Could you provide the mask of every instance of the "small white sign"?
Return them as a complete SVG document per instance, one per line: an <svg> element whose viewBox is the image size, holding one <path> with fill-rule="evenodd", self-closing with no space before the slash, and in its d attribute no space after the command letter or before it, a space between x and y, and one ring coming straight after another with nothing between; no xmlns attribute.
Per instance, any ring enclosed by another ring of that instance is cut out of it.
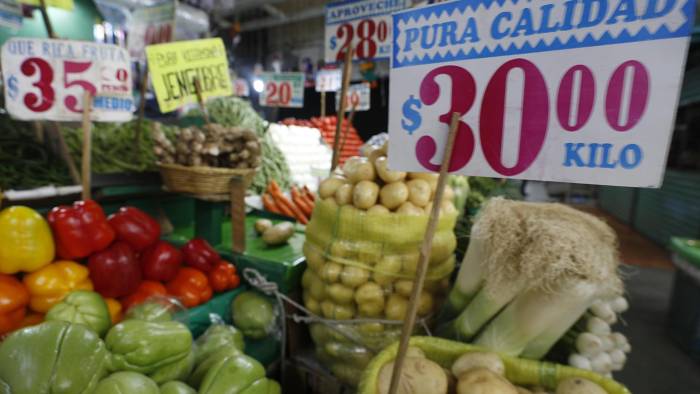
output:
<svg viewBox="0 0 700 394"><path fill-rule="evenodd" d="M132 120L133 108L131 63L128 51L115 45L63 40L27 38L10 38L2 47L1 54L6 108L12 117L23 120L36 120L41 119L61 121L79 121L82 117L84 92L89 91L93 97L91 119L96 121L119 122Z"/></svg>
<svg viewBox="0 0 700 394"><path fill-rule="evenodd" d="M319 70L316 75L315 86L316 92L334 92L339 90L341 86L342 80L342 71L339 69L333 69L331 70Z"/></svg>
<svg viewBox="0 0 700 394"><path fill-rule="evenodd" d="M240 97L249 97L250 95L250 88L248 80L247 80L243 78L238 78L233 81L234 88L234 95Z"/></svg>
<svg viewBox="0 0 700 394"><path fill-rule="evenodd" d="M264 88L259 97L260 106L275 107L302 108L304 101L304 90L305 74L298 72L286 72L282 73L263 73L259 75L264 84Z"/></svg>
<svg viewBox="0 0 700 394"><path fill-rule="evenodd" d="M461 116L450 171L465 175L640 187L657 187L661 185L672 133L694 14L695 0L611 0L550 2L470 0L449 2L395 13L389 111L389 168L405 171L438 171L441 162L451 117L455 112Z"/></svg>
<svg viewBox="0 0 700 394"><path fill-rule="evenodd" d="M353 110L358 111L366 111L370 110L371 104L370 100L371 96L370 84L365 82L356 84L350 85L346 94L346 112L349 112ZM340 106L340 92L336 92L336 111L338 111Z"/></svg>

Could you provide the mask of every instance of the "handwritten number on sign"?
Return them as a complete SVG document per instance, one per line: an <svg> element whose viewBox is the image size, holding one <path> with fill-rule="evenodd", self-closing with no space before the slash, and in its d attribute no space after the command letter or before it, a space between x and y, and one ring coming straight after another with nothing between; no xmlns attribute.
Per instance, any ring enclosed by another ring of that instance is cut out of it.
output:
<svg viewBox="0 0 700 394"><path fill-rule="evenodd" d="M55 96L55 92L52 85L54 73L50 64L41 58L32 57L25 60L21 66L21 73L29 78L38 72L38 80L31 85L40 90L41 98L34 93L27 93L24 98L25 105L32 111L37 112L44 112L50 109L54 102Z"/></svg>
<svg viewBox="0 0 700 394"><path fill-rule="evenodd" d="M426 75L420 85L420 99L426 105L434 105L440 96L440 87L436 80L438 76L444 75L450 78L451 83L450 110L439 117L439 121L449 126L451 122L452 114L456 112L461 116L467 113L474 103L476 94L476 85L473 77L468 71L461 67L449 65L436 68ZM474 151L475 141L472 129L460 119L452 157L449 167L449 171L455 171L464 167L470 160ZM437 144L431 136L425 135L418 140L416 146L416 156L421 165L425 168L434 171L439 171L440 165L431 163L437 152Z"/></svg>
<svg viewBox="0 0 700 394"><path fill-rule="evenodd" d="M68 78L70 74L80 73L84 72L90 68L93 62L82 62L64 61L64 87L67 89L73 86L80 86L86 91L90 92L91 96L95 96L97 92L96 87L88 81L77 79L70 82ZM65 106L71 111L76 112L80 112L83 110L77 107L78 99L75 95L68 95L64 100Z"/></svg>

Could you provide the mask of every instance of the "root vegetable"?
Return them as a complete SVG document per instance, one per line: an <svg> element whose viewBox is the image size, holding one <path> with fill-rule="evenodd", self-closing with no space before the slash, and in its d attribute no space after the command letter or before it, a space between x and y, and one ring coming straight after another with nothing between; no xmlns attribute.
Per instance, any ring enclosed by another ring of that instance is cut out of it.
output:
<svg viewBox="0 0 700 394"><path fill-rule="evenodd" d="M367 303L363 303L358 305L358 311L361 317L377 318L381 317L382 313L384 310L384 304L377 302L369 302Z"/></svg>
<svg viewBox="0 0 700 394"><path fill-rule="evenodd" d="M590 317L587 322L586 327L587 331L594 334L601 336L610 335L611 331L609 324L597 317Z"/></svg>
<svg viewBox="0 0 700 394"><path fill-rule="evenodd" d="M340 305L336 304L329 300L325 300L321 302L321 310L324 316L329 319L342 320L347 320L352 318L355 314L355 308L351 305Z"/></svg>
<svg viewBox="0 0 700 394"><path fill-rule="evenodd" d="M517 389L509 381L497 374L486 368L476 368L465 373L459 378L457 386L457 394L518 394Z"/></svg>
<svg viewBox="0 0 700 394"><path fill-rule="evenodd" d="M394 288L397 293L403 296L408 298L411 295L413 287L413 281L411 280L399 280L394 284Z"/></svg>
<svg viewBox="0 0 700 394"><path fill-rule="evenodd" d="M406 172L396 171L392 171L388 169L388 159L385 157L378 157L374 163L376 168L377 175L386 183L391 183L401 181L406 178Z"/></svg>
<svg viewBox="0 0 700 394"><path fill-rule="evenodd" d="M353 204L356 208L361 209L368 209L372 207L376 204L379 191L379 187L376 183L369 181L359 181L355 186L353 190Z"/></svg>
<svg viewBox="0 0 700 394"><path fill-rule="evenodd" d="M381 304L383 307L384 301L384 292L382 288L377 284L373 282L368 282L357 288L354 297L355 302L359 305L367 303L374 303Z"/></svg>
<svg viewBox="0 0 700 394"><path fill-rule="evenodd" d="M568 360L568 364L573 367L586 370L593 370L589 359L581 354L574 353L569 356Z"/></svg>
<svg viewBox="0 0 700 394"><path fill-rule="evenodd" d="M382 205L375 205L373 206L367 210L368 213L374 215L382 215L392 213L389 209Z"/></svg>
<svg viewBox="0 0 700 394"><path fill-rule="evenodd" d="M345 178L335 175L337 176L332 176L322 181L319 186L319 194L323 199L331 197L334 197L336 192L338 188L348 182Z"/></svg>
<svg viewBox="0 0 700 394"><path fill-rule="evenodd" d="M409 190L405 183L401 182L393 182L395 183L390 183L382 187L380 193L380 203L389 210L393 210L397 208L407 201L409 194Z"/></svg>
<svg viewBox="0 0 700 394"><path fill-rule="evenodd" d="M426 358L426 356L422 349L412 346L407 347L406 356L407 357Z"/></svg>
<svg viewBox="0 0 700 394"><path fill-rule="evenodd" d="M343 284L352 288L358 287L364 284L368 281L369 277L369 271L365 269L358 267L348 265L344 267L340 275L340 279Z"/></svg>
<svg viewBox="0 0 700 394"><path fill-rule="evenodd" d="M326 293L335 303L344 305L352 303L354 293L353 289L343 285L339 283L335 283L326 287Z"/></svg>
<svg viewBox="0 0 700 394"><path fill-rule="evenodd" d="M328 283L334 283L338 281L341 273L343 269L342 265L334 262L329 262L325 264L321 270L321 278L325 280Z"/></svg>
<svg viewBox="0 0 700 394"><path fill-rule="evenodd" d="M398 384L397 394L446 394L448 387L448 380L446 375L442 368L436 363L428 359L421 357L408 357L405 358ZM383 366L380 371L377 382L377 392L380 394L385 394L389 393L390 386L394 367L394 362L390 362Z"/></svg>
<svg viewBox="0 0 700 394"><path fill-rule="evenodd" d="M612 308L613 311L619 314L625 312L629 307L628 301L624 298L624 297L620 296L614 299L610 304Z"/></svg>
<svg viewBox="0 0 700 394"><path fill-rule="evenodd" d="M375 170L374 165L371 164L367 158L361 157L352 157L346 161L343 167L343 171L345 175L350 182L355 183L362 181L373 181L375 178Z"/></svg>
<svg viewBox="0 0 700 394"><path fill-rule="evenodd" d="M387 319L392 320L396 320L400 321L404 320L407 311L408 303L407 299L396 294L391 294L386 303L385 310L385 314Z"/></svg>
<svg viewBox="0 0 700 394"><path fill-rule="evenodd" d="M425 291L422 291L419 297L417 312L418 316L424 316L429 314L433 310L434 304L434 300L433 296L429 293Z"/></svg>
<svg viewBox="0 0 700 394"><path fill-rule="evenodd" d="M589 357L595 356L603 351L603 344L601 338L593 334L589 333L581 333L576 339L576 349L582 354Z"/></svg>
<svg viewBox="0 0 700 394"><path fill-rule="evenodd" d="M531 391L527 389L522 387L518 387L516 386L517 393L520 394L533 394L532 391Z"/></svg>
<svg viewBox="0 0 700 394"><path fill-rule="evenodd" d="M335 195L335 199L339 206L348 205L352 203L353 197L353 189L354 189L352 184L342 184L336 191Z"/></svg>
<svg viewBox="0 0 700 394"><path fill-rule="evenodd" d="M264 233L265 231L273 226L273 222L268 219L258 219L255 223L254 227L257 233L260 234Z"/></svg>
<svg viewBox="0 0 700 394"><path fill-rule="evenodd" d="M399 214L406 215L422 216L424 213L423 209L417 207L413 204L410 202L406 201L398 208L396 212Z"/></svg>
<svg viewBox="0 0 700 394"><path fill-rule="evenodd" d="M589 380L581 378L575 377L577 378L567 378L562 380L558 385L556 390L556 394L606 394L607 392L601 387L595 383Z"/></svg>
<svg viewBox="0 0 700 394"><path fill-rule="evenodd" d="M409 172L408 175L409 179L421 179L431 182L429 181L435 180L436 182L439 175L440 174L431 173L411 172Z"/></svg>
<svg viewBox="0 0 700 394"><path fill-rule="evenodd" d="M600 354L591 359L591 364L593 371L603 374L611 371L612 365L612 359L608 353L600 353Z"/></svg>
<svg viewBox="0 0 700 394"><path fill-rule="evenodd" d="M617 318L616 314L613 310L611 306L608 302L602 300L598 300L591 306L590 310L593 314L609 324L613 324L616 322Z"/></svg>
<svg viewBox="0 0 700 394"><path fill-rule="evenodd" d="M409 196L408 200L413 204L418 207L425 207L430 201L431 191L430 186L428 182L422 179L414 179L406 183L409 190Z"/></svg>
<svg viewBox="0 0 700 394"><path fill-rule="evenodd" d="M459 357L452 365L451 370L455 377L459 377L473 369L478 368L485 368L498 375L503 376L505 375L505 366L501 358L496 353L482 352L468 352Z"/></svg>
<svg viewBox="0 0 700 394"><path fill-rule="evenodd" d="M270 246L274 246L283 244L287 242L294 234L294 225L290 222L282 222L265 230L262 236L263 241Z"/></svg>

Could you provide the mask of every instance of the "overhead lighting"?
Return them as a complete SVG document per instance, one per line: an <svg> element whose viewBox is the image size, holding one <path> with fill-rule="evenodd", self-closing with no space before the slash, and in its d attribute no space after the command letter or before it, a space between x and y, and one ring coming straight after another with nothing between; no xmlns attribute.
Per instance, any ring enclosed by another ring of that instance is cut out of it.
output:
<svg viewBox="0 0 700 394"><path fill-rule="evenodd" d="M264 82L259 78L254 78L252 82L253 89L258 93L261 93L264 89Z"/></svg>

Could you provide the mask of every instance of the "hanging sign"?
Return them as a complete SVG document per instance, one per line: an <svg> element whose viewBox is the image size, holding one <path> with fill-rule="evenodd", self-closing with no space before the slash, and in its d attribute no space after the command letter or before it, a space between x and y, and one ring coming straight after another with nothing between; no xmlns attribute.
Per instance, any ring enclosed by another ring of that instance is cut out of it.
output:
<svg viewBox="0 0 700 394"><path fill-rule="evenodd" d="M22 10L20 4L15 0L0 0L0 27L6 27L12 29L17 29L21 28L22 24L23 16Z"/></svg>
<svg viewBox="0 0 700 394"><path fill-rule="evenodd" d="M407 8L411 4L411 0L340 0L326 5L325 30L325 62L343 62L348 46L356 49L352 59L388 59L391 53L392 33L392 24L391 13Z"/></svg>
<svg viewBox="0 0 700 394"><path fill-rule="evenodd" d="M315 86L315 90L318 92L333 92L337 91L341 88L342 72L340 69L333 69L331 70L319 70L316 75Z"/></svg>
<svg viewBox="0 0 700 394"><path fill-rule="evenodd" d="M195 86L195 79L199 80L202 91L202 95L205 100L210 97L231 96L233 87L231 83L226 52L223 41L219 38L208 39L153 45L146 47L146 54L154 88L161 112L171 112L186 104L197 102L197 94Z"/></svg>
<svg viewBox="0 0 700 394"><path fill-rule="evenodd" d="M93 97L91 120L116 122L127 121L132 118L133 104L130 56L126 50L115 45L86 42L48 39L20 38L10 38L2 47L1 55L6 108L12 117L23 120L34 120L43 119L61 121L78 121L82 119L82 114L84 91L89 91Z"/></svg>
<svg viewBox="0 0 700 394"><path fill-rule="evenodd" d="M264 84L264 88L259 97L260 106L275 107L299 108L303 107L304 97L304 88L305 74L298 72L285 72L283 73L263 73L259 76Z"/></svg>
<svg viewBox="0 0 700 394"><path fill-rule="evenodd" d="M234 95L240 97L249 97L250 95L250 91L249 84L248 80L247 80L243 78L236 78L233 83L234 87Z"/></svg>
<svg viewBox="0 0 700 394"><path fill-rule="evenodd" d="M694 13L695 0L601 0L579 1L511 1L472 0L449 2L393 14L395 30L391 75L389 123L390 147L389 165L392 169L406 171L438 171L451 117L455 112L461 115L450 171L468 175L641 187L658 187L662 181L677 105Z"/></svg>
<svg viewBox="0 0 700 394"><path fill-rule="evenodd" d="M141 7L137 8L131 15L127 30L129 32L128 37L127 46L133 59L138 60L145 60L145 54L144 50L146 46L173 41L175 30L176 6L176 2L172 0L168 0L154 5Z"/></svg>
<svg viewBox="0 0 700 394"><path fill-rule="evenodd" d="M346 94L346 112L350 112L354 108L355 111L366 111L370 110L370 102L371 92L369 83L364 82L364 83L355 84L348 86L348 90ZM336 111L339 111L340 101L340 92L336 92Z"/></svg>
<svg viewBox="0 0 700 394"><path fill-rule="evenodd" d="M65 10L72 11L74 7L74 3L73 0L45 0L46 6L60 8ZM20 3L38 7L42 5L40 0L20 0Z"/></svg>

